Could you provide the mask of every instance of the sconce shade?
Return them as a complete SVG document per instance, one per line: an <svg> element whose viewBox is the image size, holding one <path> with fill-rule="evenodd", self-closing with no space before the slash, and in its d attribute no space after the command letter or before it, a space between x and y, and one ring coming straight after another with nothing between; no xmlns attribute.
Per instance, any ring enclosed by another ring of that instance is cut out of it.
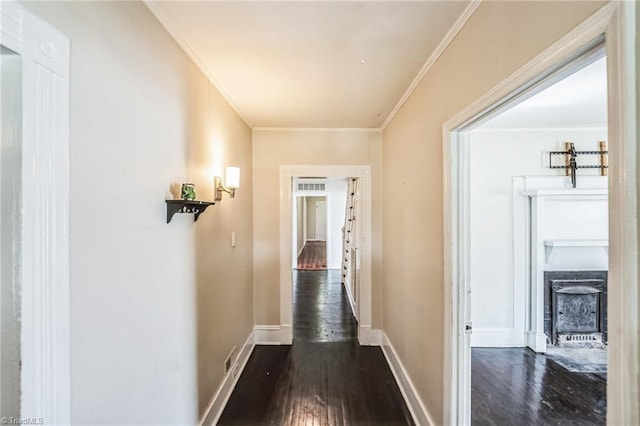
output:
<svg viewBox="0 0 640 426"><path fill-rule="evenodd" d="M239 167L226 167L225 186L230 189L234 189L239 188L240 178L240 171Z"/></svg>

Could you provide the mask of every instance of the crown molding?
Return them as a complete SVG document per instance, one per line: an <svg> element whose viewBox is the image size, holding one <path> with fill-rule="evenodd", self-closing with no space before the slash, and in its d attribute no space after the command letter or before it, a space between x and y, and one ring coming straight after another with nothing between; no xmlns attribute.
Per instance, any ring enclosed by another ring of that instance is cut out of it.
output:
<svg viewBox="0 0 640 426"><path fill-rule="evenodd" d="M457 20L425 63L422 68L396 105L389 114L381 127L383 131L390 123L429 71L466 23L483 0L471 0L468 5Z"/></svg>
<svg viewBox="0 0 640 426"><path fill-rule="evenodd" d="M177 29L171 22L157 2L149 0L143 0L143 2L160 23L187 55L198 67L208 79L212 85L216 88L227 102L249 128L253 127L240 111L237 105L235 104L222 85L214 76L212 72L198 55L191 47Z"/></svg>
<svg viewBox="0 0 640 426"><path fill-rule="evenodd" d="M375 132L379 133L383 130L379 128L320 128L288 127L254 127L251 129L255 132L256 131L263 131L296 132Z"/></svg>

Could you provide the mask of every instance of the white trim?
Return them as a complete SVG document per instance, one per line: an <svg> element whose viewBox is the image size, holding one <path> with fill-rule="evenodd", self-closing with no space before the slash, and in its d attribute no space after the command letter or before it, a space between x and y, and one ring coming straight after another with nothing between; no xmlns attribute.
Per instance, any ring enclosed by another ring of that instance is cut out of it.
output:
<svg viewBox="0 0 640 426"><path fill-rule="evenodd" d="M236 113L250 129L252 127L228 94L222 85L215 77L203 61L187 42L182 35L171 22L162 9L159 2L147 0L143 0L143 2L160 23L187 55L208 79L213 86L219 91L222 96Z"/></svg>
<svg viewBox="0 0 640 426"><path fill-rule="evenodd" d="M261 325L255 325L253 332L254 340L254 344L259 345L280 345L282 340L281 331L281 326Z"/></svg>
<svg viewBox="0 0 640 426"><path fill-rule="evenodd" d="M293 339L292 326L293 322L292 301L292 271L290 263L292 255L292 179L296 177L325 177L358 178L359 192L361 196L359 206L363 232L359 237L359 249L361 250L360 289L359 297L356 301L359 315L359 324L361 328L370 328L372 324L372 246L371 241L372 233L371 210L371 165L361 165L344 166L336 165L281 165L280 170L280 295L280 321L282 344L291 344ZM365 331L362 336L369 336Z"/></svg>
<svg viewBox="0 0 640 426"><path fill-rule="evenodd" d="M559 65L573 54L602 35L610 24L611 18L619 3L615 2L606 5L555 43L473 103L443 124L443 150L444 212L445 308L444 393L444 424L468 424L470 420L470 401L467 396L470 391L470 347L468 335L464 330L465 324L468 320L466 287L467 283L464 262L467 242L460 235L464 235L464 220L460 217L464 213L461 195L461 167L459 145L467 132L460 130L485 117L489 113L503 106L543 75ZM633 386L625 388L619 386L620 382L610 375L607 389L618 388L623 392L631 390ZM612 153L624 141L612 133L609 142ZM608 62L611 70L620 65L610 56ZM609 112L610 129L619 118ZM616 354L620 348L610 344L609 350ZM609 293L614 300L621 295L614 290ZM624 210L621 206L612 203L609 208ZM607 32L607 46L614 42ZM635 200L619 200L623 206ZM637 252L637 244L631 251L627 245L628 252ZM638 336L628 337L637 343ZM612 238L622 238L624 236L612 234ZM626 232L637 232L636 226ZM635 157L631 154L629 161L635 161ZM637 285L637 279L634 284L628 283L629 287ZM632 139L626 138L626 143L630 144ZM637 196L634 185L632 193Z"/></svg>
<svg viewBox="0 0 640 426"><path fill-rule="evenodd" d="M381 346L383 337L381 336L383 335L382 330L374 329L369 326L358 326L358 340L360 345L365 346Z"/></svg>
<svg viewBox="0 0 640 426"><path fill-rule="evenodd" d="M67 424L71 422L70 388L69 203L69 65L70 46L68 38L47 23L28 12L19 4L2 2L0 14L0 42L22 56L23 64L22 215L21 261L21 416L25 418L39 417L52 424Z"/></svg>
<svg viewBox="0 0 640 426"><path fill-rule="evenodd" d="M293 325L291 324L281 324L280 327L280 343L283 344L292 344L293 338Z"/></svg>
<svg viewBox="0 0 640 426"><path fill-rule="evenodd" d="M419 72L396 105L389 114L380 128L384 130L390 123L419 85L431 68L446 49L473 14L480 4L482 0L471 0L465 9L427 60Z"/></svg>
<svg viewBox="0 0 640 426"><path fill-rule="evenodd" d="M383 129L377 128L330 128L332 127L324 128L315 128L293 127L253 127L252 130L255 131L291 132L374 132L381 133Z"/></svg>
<svg viewBox="0 0 640 426"><path fill-rule="evenodd" d="M347 284L347 280L344 280L343 285L344 289L347 294L348 299L351 309L352 314L357 321L357 316L356 305L354 301L354 298L352 293L351 290ZM349 256L351 256L351 253L349 253ZM340 269L342 268L337 268Z"/></svg>
<svg viewBox="0 0 640 426"><path fill-rule="evenodd" d="M200 419L199 425L216 425L223 412L226 405L243 371L254 348L254 332L250 333L236 359L229 370L225 375L221 384L213 397L204 413Z"/></svg>
<svg viewBox="0 0 640 426"><path fill-rule="evenodd" d="M419 394L389 339L386 333L382 333L382 344L381 348L384 355L394 376L414 421L414 424L424 426L437 424L433 419L428 411L422 402L422 399Z"/></svg>
<svg viewBox="0 0 640 426"><path fill-rule="evenodd" d="M530 133L539 132L547 132L551 131L555 132L560 131L586 131L590 132L603 131L608 131L607 127L551 127L527 128L523 127L513 128L493 128L484 126L479 128L473 129L474 133L513 133L532 132Z"/></svg>
<svg viewBox="0 0 640 426"><path fill-rule="evenodd" d="M609 281L616 284L608 289L608 318L609 336L609 363L607 375L607 425L640 424L640 311L640 297L638 265L638 121L637 86L638 80L637 59L639 55L636 36L637 26L637 2L620 2L606 31L609 90L608 104L609 112L609 149L610 153L609 186Z"/></svg>

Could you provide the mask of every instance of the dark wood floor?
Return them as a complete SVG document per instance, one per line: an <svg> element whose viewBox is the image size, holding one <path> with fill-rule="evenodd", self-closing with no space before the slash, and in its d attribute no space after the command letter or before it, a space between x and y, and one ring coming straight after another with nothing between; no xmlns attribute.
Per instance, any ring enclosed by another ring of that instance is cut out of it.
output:
<svg viewBox="0 0 640 426"><path fill-rule="evenodd" d="M340 270L330 270L326 271L298 271L293 274L293 286L294 338L296 342L334 342L353 341L357 339L357 324L352 314L348 299L341 283Z"/></svg>
<svg viewBox="0 0 640 426"><path fill-rule="evenodd" d="M256 346L230 398L218 424L223 425L409 425L413 424L408 410L382 352L379 347L363 347L358 345L356 337L357 328L349 309L347 298L341 285L339 271L296 271L294 275L294 343L290 346Z"/></svg>
<svg viewBox="0 0 640 426"><path fill-rule="evenodd" d="M606 421L606 375L602 374L570 372L543 354L537 354L527 348L472 348L472 373L471 386L472 422L473 426L491 425L604 425Z"/></svg>

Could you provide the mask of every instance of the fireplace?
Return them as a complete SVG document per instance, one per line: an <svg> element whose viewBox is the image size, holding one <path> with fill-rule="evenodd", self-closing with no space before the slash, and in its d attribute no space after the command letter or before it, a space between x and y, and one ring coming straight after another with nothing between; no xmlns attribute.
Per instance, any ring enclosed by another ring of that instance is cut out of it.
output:
<svg viewBox="0 0 640 426"><path fill-rule="evenodd" d="M544 321L544 330L547 337L547 342L560 347L604 347L607 341L607 271L546 271L544 275L545 288Z"/></svg>

